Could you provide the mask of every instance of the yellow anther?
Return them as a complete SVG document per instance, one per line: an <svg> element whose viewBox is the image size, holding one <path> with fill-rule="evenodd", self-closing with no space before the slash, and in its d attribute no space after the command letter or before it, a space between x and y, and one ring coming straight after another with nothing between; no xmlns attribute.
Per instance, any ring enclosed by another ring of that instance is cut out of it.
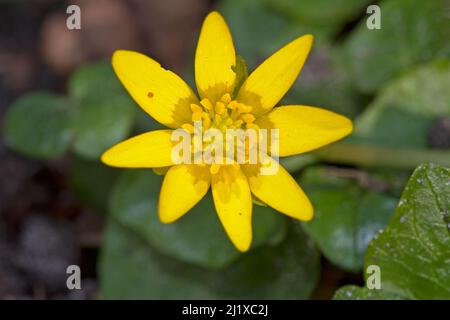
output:
<svg viewBox="0 0 450 320"><path fill-rule="evenodd" d="M209 128L211 125L211 120L208 114L206 113L202 113L203 127L205 128Z"/></svg>
<svg viewBox="0 0 450 320"><path fill-rule="evenodd" d="M231 95L228 93L227 93L223 95L221 99L222 102L226 105L230 103L231 101Z"/></svg>
<svg viewBox="0 0 450 320"><path fill-rule="evenodd" d="M195 129L193 125L188 123L186 123L182 125L182 128L189 132L191 134L195 133L194 132L194 128Z"/></svg>
<svg viewBox="0 0 450 320"><path fill-rule="evenodd" d="M214 163L214 165L213 163L210 167L210 173L213 174L217 174L220 168L220 165Z"/></svg>
<svg viewBox="0 0 450 320"><path fill-rule="evenodd" d="M247 129L253 129L258 130L260 129L259 126L253 123L247 123L246 126Z"/></svg>
<svg viewBox="0 0 450 320"><path fill-rule="evenodd" d="M210 100L206 98L205 98L200 101L200 102L203 107L207 110L212 110L213 108L213 106Z"/></svg>
<svg viewBox="0 0 450 320"><path fill-rule="evenodd" d="M204 98L198 103L189 104L192 111L192 119L193 123L186 123L180 126L194 136L191 140L191 151L195 164L201 164L203 166L208 166L211 174L215 174L219 172L221 165L225 164L237 169L240 167L235 158L236 152L239 150L244 153L244 161L248 161L253 148L259 144L251 143L245 139L236 141L231 144L227 141L223 146L224 152L234 151L233 155L229 155L230 159L225 157L224 162L217 161L211 164L199 159L201 159L203 152L209 146L211 142L202 140L202 134L197 135L197 132L211 128L219 129L224 135L227 129L244 129L242 130L254 129L259 130L259 127L254 123L256 119L254 115L250 113L252 111L252 107L232 99L231 95L227 93L220 97L218 101L214 101ZM211 156L215 156L214 151Z"/></svg>
<svg viewBox="0 0 450 320"><path fill-rule="evenodd" d="M227 126L231 126L233 124L233 120L231 118L227 118L225 121L225 125Z"/></svg>
<svg viewBox="0 0 450 320"><path fill-rule="evenodd" d="M215 109L216 114L220 114L220 115L224 113L225 112L225 108L226 108L224 103L222 102L216 102Z"/></svg>
<svg viewBox="0 0 450 320"><path fill-rule="evenodd" d="M232 101L227 104L227 108L231 109L232 110L234 109L238 106L238 102L234 100Z"/></svg>
<svg viewBox="0 0 450 320"><path fill-rule="evenodd" d="M203 110L199 105L195 104L190 104L190 108L192 112L196 113L197 112L202 112Z"/></svg>
<svg viewBox="0 0 450 320"><path fill-rule="evenodd" d="M241 114L241 118L246 124L250 124L254 122L256 118L251 114L247 113L242 115Z"/></svg>
<svg viewBox="0 0 450 320"><path fill-rule="evenodd" d="M241 120L237 120L232 123L232 128L235 129L241 128L241 127L243 123L243 121Z"/></svg>
<svg viewBox="0 0 450 320"><path fill-rule="evenodd" d="M250 106L245 105L243 104L239 104L237 108L238 108L239 113L248 113L252 111L252 107Z"/></svg>
<svg viewBox="0 0 450 320"><path fill-rule="evenodd" d="M192 121L201 121L202 117L202 114L204 113L200 112L194 112L192 115Z"/></svg>

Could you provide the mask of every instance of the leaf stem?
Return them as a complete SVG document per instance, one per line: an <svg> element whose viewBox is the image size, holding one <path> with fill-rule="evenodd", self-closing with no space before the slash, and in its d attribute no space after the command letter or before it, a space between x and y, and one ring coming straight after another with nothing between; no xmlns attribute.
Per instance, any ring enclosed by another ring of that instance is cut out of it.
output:
<svg viewBox="0 0 450 320"><path fill-rule="evenodd" d="M333 144L315 151L312 154L321 160L336 163L372 167L384 167L402 169L412 169L423 163L434 163L450 167L450 151L439 150L415 149L384 147L364 144L344 143Z"/></svg>

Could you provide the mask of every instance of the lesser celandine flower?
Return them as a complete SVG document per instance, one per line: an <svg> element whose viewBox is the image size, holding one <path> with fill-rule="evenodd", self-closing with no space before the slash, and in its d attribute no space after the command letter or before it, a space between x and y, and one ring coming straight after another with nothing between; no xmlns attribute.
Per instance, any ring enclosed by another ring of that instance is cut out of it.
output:
<svg viewBox="0 0 450 320"><path fill-rule="evenodd" d="M185 214L203 198L211 186L215 206L220 220L227 234L238 250L245 251L250 247L252 236L252 196L292 218L307 221L313 218L313 208L305 194L288 172L280 166L275 174L267 175L260 174L260 163L222 164L213 163L187 164L175 164L171 153L175 143L172 138L172 129L183 128L190 133L194 133L194 121L201 121L204 128L215 128L223 131L230 128L239 128L244 130L279 129L279 156L289 156L309 151L343 138L352 131L352 121L335 113L314 107L298 105L275 106L289 89L297 77L311 48L313 37L309 35L302 36L281 48L255 69L237 89L236 54L230 32L222 16L214 11L207 16L202 26L195 57L195 78L199 98L185 82L175 74L162 68L159 63L140 53L120 50L114 53L112 63L117 76L133 98L149 115L170 129L152 131L133 137L114 146L102 155L102 161L110 166L134 168L169 168L165 175L160 193L158 209L159 218L164 223L171 223Z"/></svg>

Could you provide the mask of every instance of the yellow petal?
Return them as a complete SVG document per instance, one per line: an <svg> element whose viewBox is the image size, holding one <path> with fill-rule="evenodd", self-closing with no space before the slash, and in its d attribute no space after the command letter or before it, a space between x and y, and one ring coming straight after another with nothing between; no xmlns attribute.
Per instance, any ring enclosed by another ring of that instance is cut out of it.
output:
<svg viewBox="0 0 450 320"><path fill-rule="evenodd" d="M156 120L167 127L174 128L180 127L183 123L190 122L192 113L190 109L190 103L197 103L198 100L191 88L179 77L176 74L161 67L159 63L144 55L133 51L119 50L114 53L112 60L112 64L116 74L129 93L138 104L151 116Z"/></svg>
<svg viewBox="0 0 450 320"><path fill-rule="evenodd" d="M237 97L237 101L253 107L252 113L257 117L271 110L280 100L290 88L299 74L312 46L313 35L305 35L291 42L280 49L267 59L251 73L240 89Z"/></svg>
<svg viewBox="0 0 450 320"><path fill-rule="evenodd" d="M220 171L212 176L212 192L215 206L220 220L228 236L238 250L244 252L249 249L252 239L252 198L247 179L241 170L232 166L221 166Z"/></svg>
<svg viewBox="0 0 450 320"><path fill-rule="evenodd" d="M343 138L352 132L352 122L348 118L324 109L314 107L295 105L281 106L276 108L270 113L259 118L255 122L259 127L268 129L275 128L279 128L279 156L288 156L305 152L318 148Z"/></svg>
<svg viewBox="0 0 450 320"><path fill-rule="evenodd" d="M313 208L309 200L301 188L288 172L280 165L278 167L278 173L271 175L260 175L260 165L251 165L247 164L241 166L243 171L247 177L250 187L252 193L259 199L276 210L289 216L300 220L307 221L311 220L313 216Z"/></svg>
<svg viewBox="0 0 450 320"><path fill-rule="evenodd" d="M101 161L110 166L117 167L140 168L148 168L169 166L174 164L171 158L172 149L175 143L171 141L172 130L157 130L138 135L119 143L112 147L102 154Z"/></svg>
<svg viewBox="0 0 450 320"><path fill-rule="evenodd" d="M232 68L236 63L235 51L231 35L227 25L222 16L217 12L211 12L206 18L203 24L197 46L195 60L195 78L198 92L201 98L209 98L212 102L216 102L226 93L232 93L235 83L236 75Z"/></svg>
<svg viewBox="0 0 450 320"><path fill-rule="evenodd" d="M208 191L210 184L210 175L208 167L204 166L180 164L182 165L178 165L172 166L166 174L162 185L159 198L158 211L160 221L164 223L170 223L176 220L186 213L200 201Z"/></svg>

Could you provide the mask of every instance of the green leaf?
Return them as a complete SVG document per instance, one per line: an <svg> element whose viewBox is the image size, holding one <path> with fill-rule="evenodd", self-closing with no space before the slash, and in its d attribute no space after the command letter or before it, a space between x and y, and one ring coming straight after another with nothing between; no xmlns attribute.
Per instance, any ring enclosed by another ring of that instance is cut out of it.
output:
<svg viewBox="0 0 450 320"><path fill-rule="evenodd" d="M233 35L233 39L238 52L245 58L247 63L250 68L254 68L262 61L284 45L298 37L307 34L313 34L318 40L326 39L333 31L333 27L321 25L317 26L306 25L290 20L283 14L274 10L268 5L266 1L256 0L224 0L218 2L217 8L225 17L229 25Z"/></svg>
<svg viewBox="0 0 450 320"><path fill-rule="evenodd" d="M167 129L168 128L159 123L147 113L142 109L139 107L137 108L136 109L136 116L135 127L133 133L137 134L144 133L150 131L156 130Z"/></svg>
<svg viewBox="0 0 450 320"><path fill-rule="evenodd" d="M437 117L450 116L450 73L450 60L441 60L422 66L411 71L387 85L368 108L355 122L355 132L351 140L389 147L427 148L427 132L430 125Z"/></svg>
<svg viewBox="0 0 450 320"><path fill-rule="evenodd" d="M108 223L105 240L100 259L100 289L102 298L109 299L245 299L305 299L309 297L317 282L319 274L319 256L312 243L303 234L298 226L290 232L285 242L273 247L263 247L244 255L225 269L214 271L184 263L159 253L144 240L120 225L112 219Z"/></svg>
<svg viewBox="0 0 450 320"><path fill-rule="evenodd" d="M330 168L311 168L306 171L299 181L305 189L315 209L315 216L312 221L303 224L305 230L317 243L322 252L330 261L344 269L355 271L361 270L363 263L363 259L368 243L377 232L385 227L397 202L397 199L385 194L369 190L358 185L355 179L359 174L360 179L373 180L372 184L376 185L381 183L362 171L353 171L353 181L349 178L341 178L339 174L346 174L346 171L334 171Z"/></svg>
<svg viewBox="0 0 450 320"><path fill-rule="evenodd" d="M384 291L385 290L369 289L364 287L362 288L357 286L351 285L347 285L337 290L333 298L335 300L399 300L403 298L395 294Z"/></svg>
<svg viewBox="0 0 450 320"><path fill-rule="evenodd" d="M344 59L344 72L348 73L356 86L364 92L373 92L390 79L411 66L425 62L438 57L448 57L450 50L450 29L448 25L448 2L444 0L425 1L421 0L390 0L380 2L381 16L381 29L369 30L366 25L366 19L362 19L357 28L346 41L342 58Z"/></svg>
<svg viewBox="0 0 450 320"><path fill-rule="evenodd" d="M103 213L107 211L107 204L110 192L118 174L119 170L106 166L98 161L91 161L78 157L73 157L69 168L68 179L68 184L70 189L78 198L82 202L92 209L96 210L98 212Z"/></svg>
<svg viewBox="0 0 450 320"><path fill-rule="evenodd" d="M335 49L329 44L314 45L306 63L303 68L299 77L280 104L297 104L317 106L334 111L349 117L354 117L360 112L361 106L366 104L365 99L357 92L352 83L350 83L345 72L341 72L338 65L340 62L335 56Z"/></svg>
<svg viewBox="0 0 450 320"><path fill-rule="evenodd" d="M369 244L365 259L365 265L378 265L381 270L381 289L412 299L450 299L450 218L450 169L430 164L418 166L409 180L404 191L398 206L387 228Z"/></svg>
<svg viewBox="0 0 450 320"><path fill-rule="evenodd" d="M302 1L295 3L288 0L282 2L271 0L267 1L255 0L226 0L219 2L218 9L225 17L230 27L237 50L246 60L249 67L253 69L277 50L291 41L305 34L313 34L315 39L313 49L303 69L300 78L281 103L286 104L304 104L322 106L349 116L354 116L359 110L361 103L360 98L345 77L346 72L342 72L334 66L334 55L329 42L331 36L340 30L330 21L324 19L316 20L315 14L311 14L312 19L305 19L305 23L300 19L292 19L291 15L293 11L290 6L296 7L298 13L303 12L303 8L312 8L311 12L319 13L323 8L315 9L315 1ZM350 12L354 10L351 4L343 6L337 5L344 11ZM335 2L329 2L327 6L336 7ZM325 15L329 15L330 11L326 11Z"/></svg>
<svg viewBox="0 0 450 320"><path fill-rule="evenodd" d="M314 244L302 231L298 224L294 224L290 229L286 241L276 246L259 248L243 256L223 272L217 271L216 281L212 281L222 298L229 299L306 299L310 297L317 283L320 271L319 260L319 254L315 248Z"/></svg>
<svg viewBox="0 0 450 320"><path fill-rule="evenodd" d="M315 39L315 45L298 81L283 100L281 104L304 104L322 106L353 117L359 110L361 104L360 97L355 93L353 88L346 80L345 73L338 73L334 63L333 51L329 42L330 36L340 30L323 19L316 24L303 23L290 17L286 12L290 10L279 10L278 1L244 0L240 1L234 0L227 0L218 2L218 9L225 17L230 27L237 50L246 60L249 67L253 69L277 50L291 41L305 34L313 34ZM312 0L306 4L302 1L297 7L314 6ZM349 10L350 6L340 6Z"/></svg>
<svg viewBox="0 0 450 320"><path fill-rule="evenodd" d="M23 96L11 105L5 117L4 129L5 139L7 145L19 152L31 157L46 159L55 159L63 156L70 144L73 134L71 127L72 107L68 101L62 97L49 93L41 92L37 92Z"/></svg>
<svg viewBox="0 0 450 320"><path fill-rule="evenodd" d="M296 0L266 0L275 10L279 10L286 16L301 22L316 25L336 25L336 30L340 24L342 24L351 19L354 19L359 13L364 12L366 7L371 1L369 0L348 0L344 1L322 0L304 0L300 1Z"/></svg>
<svg viewBox="0 0 450 320"><path fill-rule="evenodd" d="M123 88L116 77L109 63L102 62L87 65L76 71L70 80L68 90L70 95L79 105L77 116L74 123L76 135L74 147L74 151L80 155L89 158L97 158L108 148L126 138L129 134L133 125L136 111L138 107L128 95Z"/></svg>
<svg viewBox="0 0 450 320"><path fill-rule="evenodd" d="M280 15L271 11L259 0L245 0L241 1L231 0L226 0L218 2L218 9L224 16L230 28L233 35L233 39L238 52L245 58L250 68L254 68L258 63L284 44L288 42L290 37L288 34L292 34L289 30L291 24Z"/></svg>
<svg viewBox="0 0 450 320"><path fill-rule="evenodd" d="M157 203L162 177L156 175L149 170L127 170L120 178L114 190L111 205L112 214L119 222L133 230L161 252L187 262L211 268L220 268L235 260L240 254L232 245L225 233L217 217L209 192L202 201L182 218L171 224L161 224L157 216ZM254 233L253 247L257 247L265 243L277 244L284 238L286 230L285 218L270 208L255 205L253 209Z"/></svg>
<svg viewBox="0 0 450 320"><path fill-rule="evenodd" d="M118 224L111 218L105 230L105 236L99 263L99 273L101 298L106 299L210 299L218 298L206 287L207 272L197 267L183 263L159 253L152 248L136 234Z"/></svg>

